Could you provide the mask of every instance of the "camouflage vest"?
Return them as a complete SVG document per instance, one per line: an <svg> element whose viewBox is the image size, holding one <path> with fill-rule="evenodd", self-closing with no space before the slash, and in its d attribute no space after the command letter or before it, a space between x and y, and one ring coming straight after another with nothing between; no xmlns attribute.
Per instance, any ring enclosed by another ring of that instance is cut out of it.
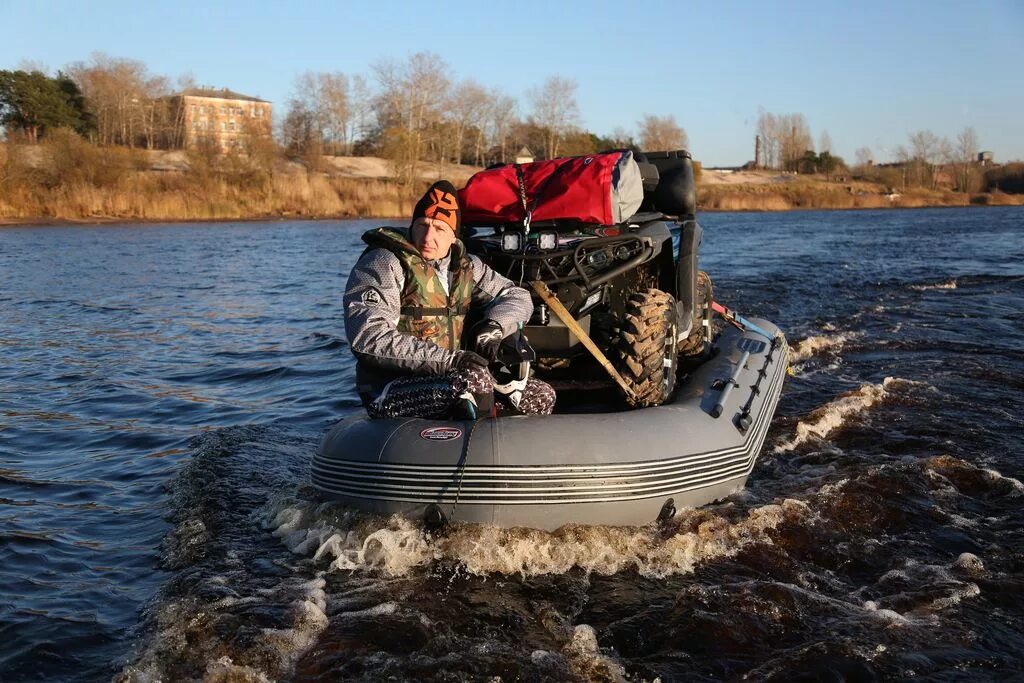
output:
<svg viewBox="0 0 1024 683"><path fill-rule="evenodd" d="M458 350L474 287L473 268L462 243L456 239L450 253L450 270L453 277L447 294L434 267L418 251L403 232L392 228L382 227L364 233L363 240L372 248L378 247L388 249L398 258L403 268L405 279L402 295L398 331L425 341L429 341L451 351Z"/></svg>

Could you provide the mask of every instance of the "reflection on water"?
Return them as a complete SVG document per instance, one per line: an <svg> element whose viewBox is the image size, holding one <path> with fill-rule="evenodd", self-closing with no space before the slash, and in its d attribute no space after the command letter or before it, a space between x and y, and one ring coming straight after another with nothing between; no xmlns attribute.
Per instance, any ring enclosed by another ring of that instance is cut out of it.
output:
<svg viewBox="0 0 1024 683"><path fill-rule="evenodd" d="M405 520L376 518L319 502L309 485L308 460L319 438L336 417L358 406L339 308L342 287L369 222L4 229L0 234L0 572L0 678L7 680L314 680L342 678L557 680L645 680L841 678L1010 678L1022 676L1021 650L1024 463L1017 437L1022 427L1024 271L1024 210L1012 209L711 215L705 217L704 263L724 304L777 321L791 337L793 369L763 455L743 492L718 505L683 511L669 526L637 528L567 527L552 533L465 525L437 538Z"/></svg>

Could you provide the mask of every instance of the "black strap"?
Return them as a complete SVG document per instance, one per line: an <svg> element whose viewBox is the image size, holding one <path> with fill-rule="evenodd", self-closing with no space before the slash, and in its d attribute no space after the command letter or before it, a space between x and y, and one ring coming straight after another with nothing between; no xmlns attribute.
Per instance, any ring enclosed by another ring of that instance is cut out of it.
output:
<svg viewBox="0 0 1024 683"><path fill-rule="evenodd" d="M466 315L469 311L469 306L455 307L435 307L409 306L400 308L400 314L421 318L431 316L447 316Z"/></svg>

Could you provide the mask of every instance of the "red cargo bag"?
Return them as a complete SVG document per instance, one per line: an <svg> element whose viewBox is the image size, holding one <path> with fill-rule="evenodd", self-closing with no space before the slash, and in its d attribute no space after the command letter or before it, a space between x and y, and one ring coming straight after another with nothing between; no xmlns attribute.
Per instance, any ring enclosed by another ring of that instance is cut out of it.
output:
<svg viewBox="0 0 1024 683"><path fill-rule="evenodd" d="M522 222L525 214L520 194L520 171L532 221L569 220L592 224L611 225L623 222L637 212L643 200L643 187L639 168L630 151L619 151L580 157L561 158L518 165L511 164L479 172L472 176L460 193L463 224L489 225Z"/></svg>

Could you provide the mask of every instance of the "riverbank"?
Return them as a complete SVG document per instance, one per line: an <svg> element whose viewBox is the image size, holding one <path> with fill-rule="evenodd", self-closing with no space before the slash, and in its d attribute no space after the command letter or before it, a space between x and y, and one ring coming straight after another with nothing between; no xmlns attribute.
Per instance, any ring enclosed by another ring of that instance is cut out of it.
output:
<svg viewBox="0 0 1024 683"><path fill-rule="evenodd" d="M380 218L409 215L414 200L433 179L446 176L458 185L479 169L471 166L424 164L414 188L391 179L388 161L373 157L322 157L315 172L302 163L275 158L260 162L237 158L205 159L179 151L103 150L74 147L60 149L24 148L15 154L0 148L0 225L149 222ZM760 171L731 172L704 170L698 180L698 211L784 211L804 209L867 209L1013 205L1024 204L1024 196L999 193L973 194L918 188L900 192L877 183Z"/></svg>

